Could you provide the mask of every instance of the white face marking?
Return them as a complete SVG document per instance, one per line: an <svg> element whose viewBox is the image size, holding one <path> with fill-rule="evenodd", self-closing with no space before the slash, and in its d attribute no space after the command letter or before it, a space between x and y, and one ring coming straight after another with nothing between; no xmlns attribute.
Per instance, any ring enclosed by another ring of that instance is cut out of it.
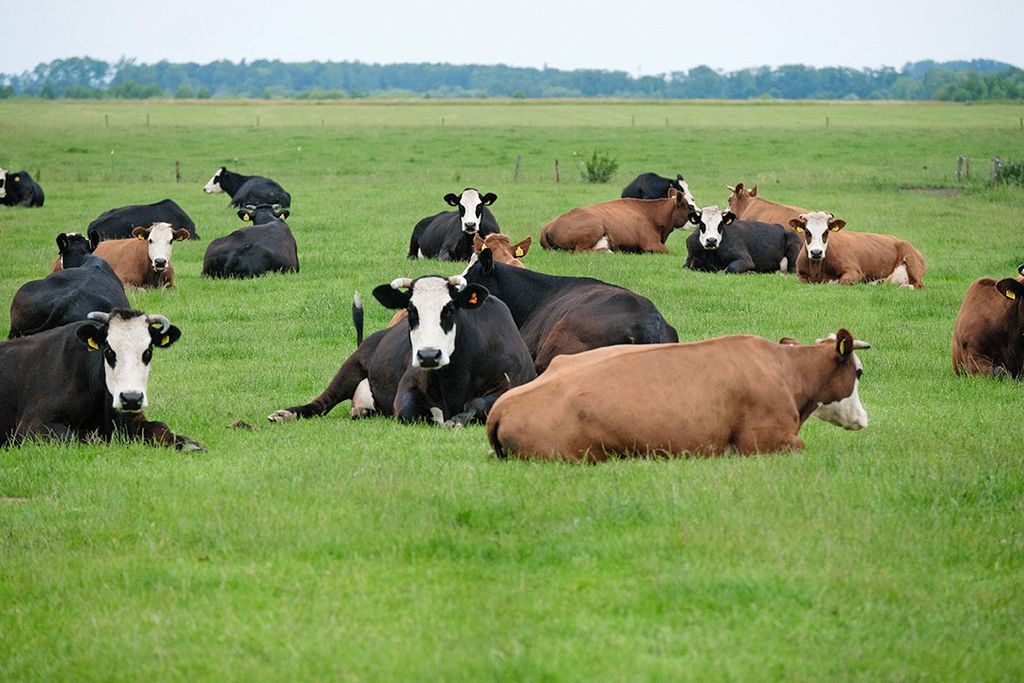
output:
<svg viewBox="0 0 1024 683"><path fill-rule="evenodd" d="M6 197L6 178L7 170L0 167L0 198Z"/></svg>
<svg viewBox="0 0 1024 683"><path fill-rule="evenodd" d="M161 222L152 225L148 237L148 254L152 268L158 272L162 272L170 265L171 255L174 238L174 229L170 224Z"/></svg>
<svg viewBox="0 0 1024 683"><path fill-rule="evenodd" d="M687 181L680 179L678 183L682 190L684 197L689 204L694 207L697 205L694 198L690 191Z"/></svg>
<svg viewBox="0 0 1024 683"><path fill-rule="evenodd" d="M478 210L482 211L482 201L479 192L473 189L466 189L461 195L459 201L459 207L462 229L466 234L473 234L479 231L481 217L477 215Z"/></svg>
<svg viewBox="0 0 1024 683"><path fill-rule="evenodd" d="M783 257L779 265L779 270L782 272L786 272L788 268L788 259L787 257Z"/></svg>
<svg viewBox="0 0 1024 683"><path fill-rule="evenodd" d="M141 409L148 407L147 390L150 364L143 362L143 354L148 350L152 353L151 345L152 340L146 318L140 315L127 320L115 316L111 317L107 332L106 344L110 350L104 348L104 371L106 387L113 399L112 407L116 410L123 410L122 395L141 394ZM112 368L108 355L112 351L114 355L114 364Z"/></svg>
<svg viewBox="0 0 1024 683"><path fill-rule="evenodd" d="M424 277L415 282L409 307L415 310L416 327L410 326L410 339L412 347L412 367L423 367L421 354L426 357L434 356L435 363L423 369L439 369L448 364L455 347L456 327L453 319L455 312L453 306L446 311L445 307L452 303L448 280L438 277ZM451 316L451 327L446 331L441 328L442 316ZM435 356L440 351L440 357Z"/></svg>
<svg viewBox="0 0 1024 683"><path fill-rule="evenodd" d="M204 192L209 194L220 193L224 192L219 183L219 179L220 171L218 171L206 184L203 189Z"/></svg>
<svg viewBox="0 0 1024 683"><path fill-rule="evenodd" d="M709 250L716 250L720 245L722 241L722 227L723 213L720 207L713 205L702 208L700 212L700 221L704 227L698 226L699 242L704 249Z"/></svg>
<svg viewBox="0 0 1024 683"><path fill-rule="evenodd" d="M904 287L910 287L910 283L906 265L905 263L902 263L895 268L891 275L887 278L887 282Z"/></svg>
<svg viewBox="0 0 1024 683"><path fill-rule="evenodd" d="M844 399L830 403L820 405L813 415L825 421L850 430L858 430L868 426L868 415L859 398L859 378L855 379L852 393ZM851 356L859 373L862 369L862 365L855 353Z"/></svg>
<svg viewBox="0 0 1024 683"><path fill-rule="evenodd" d="M809 239L805 238L808 257L812 260L820 260L824 258L827 249L826 234L829 229L828 222L833 216L828 213L819 211L801 215L807 219L805 229Z"/></svg>
<svg viewBox="0 0 1024 683"><path fill-rule="evenodd" d="M592 250L600 252L610 252L610 243L607 235L602 236L592 248Z"/></svg>
<svg viewBox="0 0 1024 683"><path fill-rule="evenodd" d="M351 404L351 418L357 418L365 417L377 411L375 405L370 386L369 379L365 378L359 383L354 393Z"/></svg>

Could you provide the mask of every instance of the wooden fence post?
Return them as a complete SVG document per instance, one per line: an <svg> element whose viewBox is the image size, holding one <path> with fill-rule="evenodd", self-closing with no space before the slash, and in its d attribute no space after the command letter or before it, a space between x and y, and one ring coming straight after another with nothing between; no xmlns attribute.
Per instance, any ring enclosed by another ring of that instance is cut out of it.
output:
<svg viewBox="0 0 1024 683"><path fill-rule="evenodd" d="M559 162L556 158L555 163L555 174L556 184L560 183L560 175Z"/></svg>
<svg viewBox="0 0 1024 683"><path fill-rule="evenodd" d="M957 164L956 177L957 183L962 182L963 174L965 156L960 154L957 159Z"/></svg>
<svg viewBox="0 0 1024 683"><path fill-rule="evenodd" d="M181 179L180 168L180 161L176 161L175 166L175 174L176 182L180 183Z"/></svg>
<svg viewBox="0 0 1024 683"><path fill-rule="evenodd" d="M514 181L517 181L519 177L521 161L522 159L522 155L517 155L515 165L514 177Z"/></svg>

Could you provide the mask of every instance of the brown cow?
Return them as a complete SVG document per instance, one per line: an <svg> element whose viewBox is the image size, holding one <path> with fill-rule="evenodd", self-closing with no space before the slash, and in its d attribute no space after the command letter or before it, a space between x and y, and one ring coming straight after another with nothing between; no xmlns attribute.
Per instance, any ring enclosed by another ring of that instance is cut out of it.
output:
<svg viewBox="0 0 1024 683"><path fill-rule="evenodd" d="M867 414L858 397L858 381L863 369L853 350L869 347L842 328L830 339L814 345L801 345L787 339L780 343L749 335L728 336L693 343L606 347L553 359L546 372L530 383L511 390L496 401L487 420L488 438L498 457L600 461L613 454L630 456L719 455L732 451L748 454L803 448L797 431L812 414L850 430L867 426Z"/></svg>
<svg viewBox="0 0 1024 683"><path fill-rule="evenodd" d="M774 202L757 196L757 185L750 189L745 191L743 183L738 183L735 187L726 186L732 193L728 201L728 207L739 220L751 220L782 225L785 229L790 230L790 221L803 213L808 213L808 210L798 207Z"/></svg>
<svg viewBox="0 0 1024 683"><path fill-rule="evenodd" d="M694 208L677 189L671 188L665 199L620 199L574 209L554 219L542 229L540 237L541 246L546 249L561 249L573 251L612 251L669 253L665 243L673 230L686 226L690 211Z"/></svg>
<svg viewBox="0 0 1024 683"><path fill-rule="evenodd" d="M510 238L506 235L498 233L491 233L482 239L478 234L474 235L473 246L474 252L480 252L486 247L492 251L496 262L521 268L525 267L519 259L525 257L532 243L532 237L529 236L515 245L511 244Z"/></svg>
<svg viewBox="0 0 1024 683"><path fill-rule="evenodd" d="M988 278L978 279L968 288L954 324L952 348L953 370L959 374L974 374L997 377L1008 376L1019 380L1024 378L1024 264L1019 267L1021 279L1006 278L998 281Z"/></svg>
<svg viewBox="0 0 1024 683"><path fill-rule="evenodd" d="M799 282L806 283L838 282L847 285L862 282L886 282L908 288L922 288L926 262L920 252L910 243L890 235L853 232L839 232L845 225L845 221L834 218L833 214L819 211L803 214L790 221L790 226L805 238L806 243L797 258L797 271Z"/></svg>
<svg viewBox="0 0 1024 683"><path fill-rule="evenodd" d="M125 286L148 287L174 287L173 268L170 264L173 242L189 239L189 232L185 229L176 229L167 223L160 222L146 228L136 227L132 232L133 238L100 242L93 253L107 261Z"/></svg>

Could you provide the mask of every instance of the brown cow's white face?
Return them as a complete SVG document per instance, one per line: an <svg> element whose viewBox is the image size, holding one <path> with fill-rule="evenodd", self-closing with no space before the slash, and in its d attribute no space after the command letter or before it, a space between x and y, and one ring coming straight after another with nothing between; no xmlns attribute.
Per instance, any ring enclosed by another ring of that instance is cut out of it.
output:
<svg viewBox="0 0 1024 683"><path fill-rule="evenodd" d="M801 215L797 218L790 221L790 226L805 239L808 258L813 261L820 261L824 259L827 249L828 236L830 232L837 232L845 226L845 220L835 219L832 213L817 211Z"/></svg>
<svg viewBox="0 0 1024 683"><path fill-rule="evenodd" d="M189 235L188 231L183 229L175 230L169 223L162 222L154 224L148 228L136 228L132 234L141 240L148 240L148 254L151 266L155 272L163 272L170 264L173 242L187 239Z"/></svg>
<svg viewBox="0 0 1024 683"><path fill-rule="evenodd" d="M731 211L723 212L716 204L690 213L689 222L695 226L698 232L698 239L701 246L706 250L712 251L717 250L723 239L723 227L732 223L735 217Z"/></svg>
<svg viewBox="0 0 1024 683"><path fill-rule="evenodd" d="M859 381L863 373L863 365L854 351L850 360L854 363L855 375L852 392L845 398L825 404L820 404L813 415L825 421L849 430L858 430L868 426L868 415L859 398ZM818 343L834 343L837 336L833 333L826 338L818 341ZM860 341L853 341L853 348L870 348L870 345Z"/></svg>

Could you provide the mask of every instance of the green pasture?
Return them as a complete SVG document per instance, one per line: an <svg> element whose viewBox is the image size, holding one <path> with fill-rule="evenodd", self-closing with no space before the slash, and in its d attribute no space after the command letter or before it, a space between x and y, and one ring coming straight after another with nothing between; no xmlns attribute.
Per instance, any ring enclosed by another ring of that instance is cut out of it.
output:
<svg viewBox="0 0 1024 683"><path fill-rule="evenodd" d="M10 301L20 284L48 273L61 231L81 231L106 208L173 197L195 219L201 239L174 248L177 289L128 293L136 308L168 316L184 333L175 346L154 356L149 415L208 446L190 455L133 443L62 445L35 443L0 451L0 680L1022 680L1024 670L1024 387L1015 382L956 377L950 362L951 330L962 296L974 278L1012 276L1024 258L1024 188L986 187L991 157L1024 158L1023 107L1007 105L570 102L60 102L0 101L0 166L36 174L47 195L45 208L0 208L0 334L7 335ZM928 261L925 290L799 285L794 276L697 274L683 270L685 233L669 238L670 255L570 255L533 249L523 261L537 271L595 276L646 294L687 341L738 332L811 341L843 326L870 343L860 392L871 426L851 433L813 419L803 426L804 452L698 460L616 461L596 466L502 462L492 458L482 426L452 431L379 419L350 421L346 402L325 418L279 425L264 420L275 409L306 402L322 390L355 344L350 308L353 291L363 292L369 331L391 317L367 295L374 286L400 276L458 273L462 267L404 259L415 220L446 208L440 197L471 185L499 195L493 209L505 232L518 240L570 208L616 197L633 175L646 170L685 175L699 204L725 204L728 184L757 184L762 197L835 212L851 229L892 233L913 241ZM224 195L206 196L200 188L220 165L277 179L293 194L291 225L299 244L301 273L246 281L208 281L199 276L208 241L240 226ZM573 159L598 150L618 158L620 170L609 185L582 184ZM971 179L956 183L956 156L971 158Z"/></svg>

